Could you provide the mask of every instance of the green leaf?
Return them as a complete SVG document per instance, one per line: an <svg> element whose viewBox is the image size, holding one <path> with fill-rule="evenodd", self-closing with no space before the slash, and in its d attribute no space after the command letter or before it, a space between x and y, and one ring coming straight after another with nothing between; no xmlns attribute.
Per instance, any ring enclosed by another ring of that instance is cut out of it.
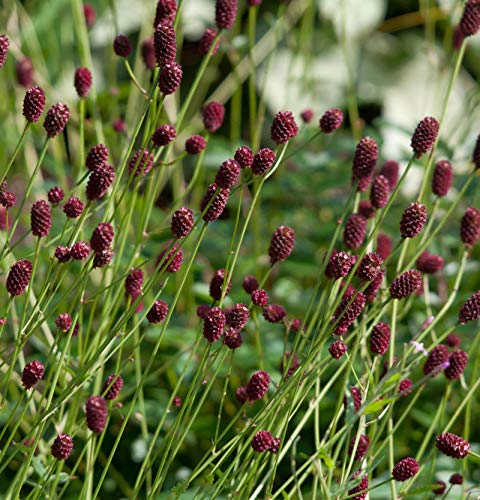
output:
<svg viewBox="0 0 480 500"><path fill-rule="evenodd" d="M46 470L40 458L38 457L33 457L32 459L32 463L34 470L38 477L42 477L45 474Z"/></svg>
<svg viewBox="0 0 480 500"><path fill-rule="evenodd" d="M319 458L324 462L328 469L332 470L335 466L333 459L327 453L322 450L322 451L319 452Z"/></svg>
<svg viewBox="0 0 480 500"><path fill-rule="evenodd" d="M70 478L69 474L65 472L60 472L60 474L58 476L58 484L61 485L67 482ZM55 480L55 476L52 476L49 478L49 482L53 482Z"/></svg>
<svg viewBox="0 0 480 500"><path fill-rule="evenodd" d="M397 373L388 378L383 387L386 390L388 390L396 386L397 383L401 376L401 373Z"/></svg>
<svg viewBox="0 0 480 500"><path fill-rule="evenodd" d="M388 404L396 400L394 399L396 398L386 398L388 399L384 399L376 401L372 403L365 408L364 413L365 414L373 413L381 409Z"/></svg>

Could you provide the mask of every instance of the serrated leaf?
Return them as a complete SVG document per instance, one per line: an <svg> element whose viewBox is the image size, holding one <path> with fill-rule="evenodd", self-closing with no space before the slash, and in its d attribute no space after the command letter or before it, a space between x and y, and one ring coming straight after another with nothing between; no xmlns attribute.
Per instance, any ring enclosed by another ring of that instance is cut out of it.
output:
<svg viewBox="0 0 480 500"><path fill-rule="evenodd" d="M365 408L364 413L365 415L371 413L375 412L381 409L388 404L396 400L394 399L396 398L386 398L388 399L384 399L376 401L372 403Z"/></svg>

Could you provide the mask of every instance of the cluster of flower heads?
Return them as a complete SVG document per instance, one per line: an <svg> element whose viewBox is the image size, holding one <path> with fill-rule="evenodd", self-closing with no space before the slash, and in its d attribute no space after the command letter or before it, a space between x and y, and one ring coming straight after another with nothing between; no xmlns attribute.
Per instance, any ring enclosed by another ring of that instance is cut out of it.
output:
<svg viewBox="0 0 480 500"><path fill-rule="evenodd" d="M358 288L341 283L341 300L333 315L334 335L343 336L375 298L385 278L384 262L391 253L392 243L388 235L378 234L376 252L368 252L361 259L349 253L357 250L364 244L367 233L367 221L388 204L391 193L396 189L399 178L399 164L393 161L386 161L378 173L374 174L378 158L378 146L373 138L365 137L357 145L353 162L353 179L359 191L370 189L369 199L361 202L356 213L346 221L343 239L347 251L332 250L324 272L330 280L341 280L353 272L358 281ZM159 0L156 11L153 36L142 43L142 56L148 69L160 68L159 89L165 95L173 94L179 86L183 75L181 66L176 63L176 37L174 25L177 7L175 0ZM241 146L233 157L223 162L201 203L202 217L207 223L216 220L224 210L232 187L243 169L250 169L254 175L265 175L275 163L276 153L267 147L254 154L248 146ZM221 339L230 350L242 346L242 330L249 320L250 307L240 303L224 310L219 307L200 306L197 313L203 320L203 336L211 343ZM114 229L108 221L95 226L89 243L80 240L69 247L58 246L54 254L60 262L85 259L94 251L93 267L103 267L112 260ZM442 371L447 379L459 379L467 364L469 356L457 347L459 343L452 333L445 343L431 349L423 368L424 374L434 377ZM416 269L407 270L392 281L388 290L391 299L405 299L422 288L422 274L432 274L443 270L444 262L442 256L423 251L416 261ZM98 144L88 151L86 162L89 174L85 195L90 202L101 199L115 179L114 168L107 163L109 152L106 146ZM107 401L117 398L123 385L120 375L112 374L105 381L101 394L89 397L85 405L87 427L96 434L104 431L108 416ZM31 208L31 233L39 238L48 236L51 228L51 208L64 200L64 191L56 185L48 193L48 201L38 199ZM246 276L243 285L253 305L262 308L263 318L272 323L282 322L287 314L282 305L269 303L269 297L253 276ZM427 222L427 208L417 200L406 208L399 223L399 235L403 240L418 237ZM433 117L427 117L419 123L412 137L411 146L415 157L419 158L430 151L437 139L439 124ZM290 257L295 241L295 232L289 226L280 226L273 234L268 252L271 266ZM267 393L271 381L268 372L261 370L253 374L246 385L238 388L236 394L239 402L252 404ZM12 297L24 293L32 278L32 263L24 259L12 265L5 286ZM287 143L299 132L292 112L278 112L271 126L271 138L277 146ZM480 210L469 206L461 220L460 237L466 247L471 248L480 238ZM446 433L436 437L436 447L447 456L460 459L468 455L471 444L456 434ZM48 110L44 124L49 139L63 132L70 117L69 107L59 102ZM23 104L23 115L32 124L40 119L45 105L45 94L39 86L27 89ZM447 196L453 180L453 168L446 159L435 164L432 181L432 192L439 197ZM174 212L171 221L171 232L174 240L181 240L190 234L195 224L193 210L182 206ZM480 27L480 8L476 0L468 0L458 29L462 37L474 35ZM369 349L372 354L382 356L390 347L390 326L380 322L372 326L369 338ZM206 133L214 133L221 127L225 117L225 108L220 102L209 102L202 109L202 119ZM157 260L156 267L167 272L178 272L183 260L183 252L175 242L164 248ZM237 13L237 0L217 0L215 10L217 29L231 29ZM145 176L153 168L154 154L142 147L133 155L127 165L132 176ZM210 281L210 295L214 301L222 301L232 284L224 269L218 269ZM143 293L144 276L141 269L133 268L125 278L125 294L132 302ZM33 389L44 375L45 366L36 360L25 364L21 378L24 389ZM251 442L253 451L278 453L281 441L264 430L256 433ZM413 458L407 457L396 464L392 471L393 480L406 481L418 473L422 465ZM480 290L464 303L458 315L461 324L480 319ZM59 434L53 443L50 453L59 460L67 459L73 450L73 440L69 434ZM74 85L79 97L85 100L92 85L92 74L82 66L75 71ZM323 133L333 133L341 124L344 116L339 109L331 109L320 118L319 125ZM150 139L159 148L169 144L177 137L173 125L165 124L157 128ZM216 29L208 28L201 39L199 45L202 55L215 55L219 45ZM351 439L349 450L357 461L363 460L370 446L369 436L362 435ZM167 302L156 300L145 317L151 323L160 323L168 316ZM68 218L79 218L85 208L80 198L70 197L62 208ZM185 150L190 155L200 154L206 146L205 137L196 134L186 141ZM119 34L114 41L114 52L127 59L133 51L128 37ZM33 66L23 59L17 66L17 78L25 86L31 85ZM333 359L340 359L347 351L348 345L338 337L328 348ZM0 202L6 209L15 205L15 196L3 182L0 191ZM71 329L73 321L69 313L63 313L54 321L60 330L66 332ZM348 493L364 499L368 485L368 476L362 475L358 485ZM287 352L281 366L288 365L287 379L299 365L298 357ZM362 407L362 394L356 386L349 390L356 413ZM0 35L0 69L5 62L9 46L8 37ZM85 3L84 10L86 26L91 28L95 21L95 10ZM399 382L398 392L405 395L411 391L412 381L405 379ZM306 124L313 119L313 111L305 110L301 117ZM450 484L461 484L463 478L456 473L451 477ZM472 158L476 166L480 164L479 143ZM249 0L249 6L258 6L262 1ZM179 406L182 402L177 395L174 405ZM360 470L351 477L358 481ZM439 482L438 492L446 486Z"/></svg>
<svg viewBox="0 0 480 500"><path fill-rule="evenodd" d="M116 374L111 374L104 382L101 392L102 395L92 396L88 398L85 404L85 410L86 424L89 430L96 434L102 433L105 429L108 417L108 409L107 402L115 399L118 397L123 386L123 380L121 376ZM51 447L51 455L58 460L64 460L68 459L73 450L73 440L71 435L64 433L57 435Z"/></svg>

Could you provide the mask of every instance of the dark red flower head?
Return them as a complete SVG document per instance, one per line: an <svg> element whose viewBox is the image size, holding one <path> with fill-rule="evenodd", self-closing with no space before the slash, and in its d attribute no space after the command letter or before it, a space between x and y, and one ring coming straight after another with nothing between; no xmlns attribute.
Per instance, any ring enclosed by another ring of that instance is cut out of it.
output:
<svg viewBox="0 0 480 500"><path fill-rule="evenodd" d="M95 167L92 171L89 177L86 188L86 193L87 199L92 201L100 199L104 196L108 189L115 179L115 175L114 168L109 164L105 163L104 165Z"/></svg>
<svg viewBox="0 0 480 500"><path fill-rule="evenodd" d="M31 228L33 236L41 237L48 236L51 228L51 212L50 205L44 200L39 200L32 205L31 212Z"/></svg>
<svg viewBox="0 0 480 500"><path fill-rule="evenodd" d="M391 238L387 235L383 233L379 233L377 237L377 249L376 251L379 256L384 260L389 256L392 250L392 242Z"/></svg>
<svg viewBox="0 0 480 500"><path fill-rule="evenodd" d="M268 252L270 258L270 262L272 265L277 262L286 260L292 252L295 241L295 232L290 226L279 226L274 232L272 236Z"/></svg>
<svg viewBox="0 0 480 500"><path fill-rule="evenodd" d="M413 202L405 209L400 222L400 233L403 238L414 238L421 232L427 220L427 216L428 216L426 207L421 202Z"/></svg>
<svg viewBox="0 0 480 500"><path fill-rule="evenodd" d="M440 197L446 196L451 187L453 179L453 170L452 166L450 162L446 160L439 160L435 165L432 181L432 192L436 195Z"/></svg>
<svg viewBox="0 0 480 500"><path fill-rule="evenodd" d="M0 206L1 206L6 209L11 208L15 206L16 200L16 196L13 192L6 190L2 190L4 191L0 191Z"/></svg>
<svg viewBox="0 0 480 500"><path fill-rule="evenodd" d="M369 137L363 137L356 147L353 163L353 177L358 180L371 177L375 168L378 157L378 146L375 140Z"/></svg>
<svg viewBox="0 0 480 500"><path fill-rule="evenodd" d="M373 179L372 186L371 184L370 199L371 203L374 208L382 208L387 205L389 196L390 186L388 179L384 175L379 175Z"/></svg>
<svg viewBox="0 0 480 500"><path fill-rule="evenodd" d="M361 434L359 438L355 454L355 460L362 461L366 454L369 448L370 444L370 438L366 435ZM350 443L349 448L349 455L351 455L355 446L356 436L353 436Z"/></svg>
<svg viewBox="0 0 480 500"><path fill-rule="evenodd" d="M156 261L156 267L160 271L164 271L168 273L175 273L179 271L183 262L183 249L178 247L176 243L172 246L166 257L165 256L169 245L168 241L164 246ZM162 266L158 267L161 262L163 262Z"/></svg>
<svg viewBox="0 0 480 500"><path fill-rule="evenodd" d="M217 33L214 29L208 28L204 33L201 38L199 44L199 48L200 52L204 57L208 54L217 34ZM220 39L219 39L212 50L211 55L212 57L216 54L220 44Z"/></svg>
<svg viewBox="0 0 480 500"><path fill-rule="evenodd" d="M430 375L435 378L442 370L444 364L448 362L449 358L449 351L446 345L441 344L434 347L429 353L426 361L423 367L423 373L426 375Z"/></svg>
<svg viewBox="0 0 480 500"><path fill-rule="evenodd" d="M378 275L380 273L383 260L378 254L373 252L368 252L362 259L356 271L357 276L364 281L373 281Z"/></svg>
<svg viewBox="0 0 480 500"><path fill-rule="evenodd" d="M47 195L48 199L51 204L56 204L63 200L64 196L64 191L58 186L54 186L49 190Z"/></svg>
<svg viewBox="0 0 480 500"><path fill-rule="evenodd" d="M80 98L85 98L88 94L92 84L92 75L89 69L84 67L80 67L75 71L74 84L76 91Z"/></svg>
<svg viewBox="0 0 480 500"><path fill-rule="evenodd" d="M389 185L389 190L392 191L394 190L398 182L399 176L399 164L395 161L391 160L387 160L383 165L381 169L380 174L387 178Z"/></svg>
<svg viewBox="0 0 480 500"><path fill-rule="evenodd" d="M270 382L270 375L265 371L261 370L254 373L251 377L248 383L245 387L246 392L247 396L250 401L255 401L260 399L264 396L268 389Z"/></svg>
<svg viewBox="0 0 480 500"><path fill-rule="evenodd" d="M248 397L246 393L246 388L243 386L241 386L237 388L236 393L236 397L238 402L243 405L244 403L248 401Z"/></svg>
<svg viewBox="0 0 480 500"><path fill-rule="evenodd" d="M304 110L303 110L300 115L303 122L307 124L308 123L309 123L313 120L314 116L314 113L312 109L308 108Z"/></svg>
<svg viewBox="0 0 480 500"><path fill-rule="evenodd" d="M247 322L249 318L249 309L245 304L239 303L233 306L226 311L226 319L227 325L237 330L243 329Z"/></svg>
<svg viewBox="0 0 480 500"><path fill-rule="evenodd" d="M464 9L459 25L463 37L473 36L479 31L480 27L480 3L476 0L467 0Z"/></svg>
<svg viewBox="0 0 480 500"><path fill-rule="evenodd" d="M229 160L224 161L217 172L215 179L215 183L220 187L226 189L230 189L234 184L240 172L240 165L234 160L229 159Z"/></svg>
<svg viewBox="0 0 480 500"><path fill-rule="evenodd" d="M153 37L149 37L142 42L141 47L141 56L143 61L145 65L148 70L154 70L156 61L155 58L155 53L154 46Z"/></svg>
<svg viewBox="0 0 480 500"><path fill-rule="evenodd" d="M251 292L251 299L253 304L257 306L262 307L266 306L268 304L269 298L268 293L263 289L257 289Z"/></svg>
<svg viewBox="0 0 480 500"><path fill-rule="evenodd" d="M70 314L66 313L62 313L64 314L60 314L55 320L55 323L58 329L66 333L70 330L73 320Z"/></svg>
<svg viewBox="0 0 480 500"><path fill-rule="evenodd" d="M456 473L451 475L449 480L450 484L455 485L459 485L463 484L463 476L460 474L459 474Z"/></svg>
<svg viewBox="0 0 480 500"><path fill-rule="evenodd" d="M480 316L480 290L476 291L462 306L459 313L459 322L462 324L466 324L467 322L479 320Z"/></svg>
<svg viewBox="0 0 480 500"><path fill-rule="evenodd" d="M278 112L274 118L271 127L271 138L277 145L286 143L292 138L296 136L298 132L298 127L295 121L294 117L292 113L287 111L288 112Z"/></svg>
<svg viewBox="0 0 480 500"><path fill-rule="evenodd" d="M63 209L64 212L68 218L76 218L80 216L83 211L84 207L83 203L80 199L75 197L70 197L65 203Z"/></svg>
<svg viewBox="0 0 480 500"><path fill-rule="evenodd" d="M222 290L225 289L225 295L228 295L232 283L230 279L227 285L225 282L225 269L220 269L216 271L211 279L209 289L211 297L215 300L220 301L222 294Z"/></svg>
<svg viewBox="0 0 480 500"><path fill-rule="evenodd" d="M131 43L129 39L126 35L121 34L121 35L116 36L114 40L113 47L115 54L120 57L127 58L129 57L132 51Z"/></svg>
<svg viewBox="0 0 480 500"><path fill-rule="evenodd" d="M362 394L360 390L356 387L351 385L350 390L350 394L353 401L354 412L358 412L362 404ZM347 403L347 399L345 396L343 402L345 407Z"/></svg>
<svg viewBox="0 0 480 500"><path fill-rule="evenodd" d="M395 465L392 471L392 477L397 481L403 482L413 477L418 473L420 469L420 465L418 461L410 457L408 457L395 464Z"/></svg>
<svg viewBox="0 0 480 500"><path fill-rule="evenodd" d="M273 165L276 157L274 152L268 148L264 148L260 150L254 156L253 161L251 167L253 174L258 175L263 175L267 173Z"/></svg>
<svg viewBox="0 0 480 500"><path fill-rule="evenodd" d="M284 307L279 304L269 304L264 306L262 312L263 317L270 323L279 323L285 318L286 314Z"/></svg>
<svg viewBox="0 0 480 500"><path fill-rule="evenodd" d="M90 245L93 251L97 253L101 253L107 250L110 246L113 240L114 234L113 228L110 224L106 222L102 222L95 228L92 234L90 241Z"/></svg>
<svg viewBox="0 0 480 500"><path fill-rule="evenodd" d="M139 293L141 293L144 280L144 274L142 270L138 268L131 270L127 276L125 282L125 294L132 296L138 296Z"/></svg>
<svg viewBox="0 0 480 500"><path fill-rule="evenodd" d="M72 245L70 252L71 257L75 260L82 260L88 257L90 253L91 249L87 242L83 241L79 241Z"/></svg>
<svg viewBox="0 0 480 500"><path fill-rule="evenodd" d="M166 317L168 313L169 308L167 303L161 300L156 300L151 307L146 316L146 317L149 322L154 324L162 322Z"/></svg>
<svg viewBox="0 0 480 500"><path fill-rule="evenodd" d="M355 262L354 260L348 253L341 251L340 252L335 249L333 249L328 263L325 270L325 275L330 279L340 279L348 275Z"/></svg>
<svg viewBox="0 0 480 500"><path fill-rule="evenodd" d="M201 206L200 206L202 213L205 211L202 217L204 221L209 222L217 220L223 212L227 203L230 192L228 189L222 189L211 183L201 202Z"/></svg>
<svg viewBox="0 0 480 500"><path fill-rule="evenodd" d="M410 379L406 378L406 379L401 380L400 384L399 382L398 393L402 396L406 396L411 393L412 389L412 383Z"/></svg>
<svg viewBox="0 0 480 500"><path fill-rule="evenodd" d="M469 248L473 247L480 238L480 210L476 208L470 207L466 209L461 221L460 235L462 242Z"/></svg>
<svg viewBox="0 0 480 500"><path fill-rule="evenodd" d="M37 122L40 118L43 112L45 105L45 94L42 88L38 86L34 86L26 91L23 103L23 114L27 121L32 122Z"/></svg>
<svg viewBox="0 0 480 500"><path fill-rule="evenodd" d="M40 362L35 360L26 364L22 372L21 381L22 379L22 384L26 390L33 388L39 381L42 377L44 373L44 365Z"/></svg>
<svg viewBox="0 0 480 500"><path fill-rule="evenodd" d="M382 269L375 278L368 286L365 290L364 294L368 303L373 303L382 285L385 274L385 269Z"/></svg>
<svg viewBox="0 0 480 500"><path fill-rule="evenodd" d="M139 149L129 161L129 172L135 171L134 176L146 176L153 166L154 156L148 149Z"/></svg>
<svg viewBox="0 0 480 500"><path fill-rule="evenodd" d="M387 351L389 346L391 333L389 325L382 322L375 325L372 330L369 341L370 350L373 354L384 355Z"/></svg>
<svg viewBox="0 0 480 500"><path fill-rule="evenodd" d="M212 133L216 132L221 126L224 120L225 114L225 107L220 102L212 101L204 106L202 109L202 118L204 126L206 130Z"/></svg>
<svg viewBox="0 0 480 500"><path fill-rule="evenodd" d="M156 129L152 136L152 142L157 146L161 147L167 145L175 139L176 135L176 131L173 126L168 124L164 124Z"/></svg>
<svg viewBox="0 0 480 500"><path fill-rule="evenodd" d="M451 353L448 360L450 364L444 371L444 375L445 375L447 379L454 380L460 378L466 367L468 363L468 355L465 351L458 349Z"/></svg>
<svg viewBox="0 0 480 500"><path fill-rule="evenodd" d="M55 258L57 258L60 263L65 263L71 260L70 248L69 247L61 246L57 246L54 254Z"/></svg>
<svg viewBox="0 0 480 500"><path fill-rule="evenodd" d="M346 247L350 249L358 249L362 244L364 240L366 232L367 225L367 221L362 215L358 214L352 214L348 219L345 225L343 236L343 240Z"/></svg>
<svg viewBox="0 0 480 500"><path fill-rule="evenodd" d="M245 146L241 146L235 151L234 158L240 166L242 168L251 168L253 161L254 156L252 151L249 147Z"/></svg>
<svg viewBox="0 0 480 500"><path fill-rule="evenodd" d="M411 147L417 158L419 158L431 149L436 141L439 130L439 123L434 117L427 117L419 122L411 138Z"/></svg>
<svg viewBox="0 0 480 500"><path fill-rule="evenodd" d="M105 399L100 396L92 396L87 400L85 408L86 414L87 427L95 433L100 434L105 428L108 413Z"/></svg>
<svg viewBox="0 0 480 500"><path fill-rule="evenodd" d="M340 340L336 340L330 345L328 349L331 356L335 359L339 359L347 352L348 348L347 344Z"/></svg>
<svg viewBox="0 0 480 500"><path fill-rule="evenodd" d="M105 267L112 261L114 254L114 253L113 249L109 248L108 249L100 253L95 253L93 263L93 268L101 268Z"/></svg>
<svg viewBox="0 0 480 500"><path fill-rule="evenodd" d="M161 22L168 22L173 23L176 15L177 9L177 5L176 0L158 0L154 22L154 28Z"/></svg>
<svg viewBox="0 0 480 500"><path fill-rule="evenodd" d="M194 216L193 211L189 208L185 207L181 207L174 212L172 216L171 223L171 231L174 238L180 239L186 237L191 231L193 227L194 223Z"/></svg>
<svg viewBox="0 0 480 500"><path fill-rule="evenodd" d="M242 285L246 293L250 294L255 290L257 290L259 285L257 280L253 275L249 275L244 278L243 285Z"/></svg>
<svg viewBox="0 0 480 500"><path fill-rule="evenodd" d="M208 341L208 342L212 343L220 339L221 336L226 325L226 318L224 313L221 308L217 307L212 307L204 319L203 328L203 335Z"/></svg>
<svg viewBox="0 0 480 500"><path fill-rule="evenodd" d="M459 436L452 433L445 433L441 434L435 438L436 443L435 443L440 452L450 457L458 459L464 458L467 456L470 449L470 445L468 441L464 439Z"/></svg>
<svg viewBox="0 0 480 500"><path fill-rule="evenodd" d="M70 111L67 105L62 103L58 103L49 109L45 118L43 126L46 131L49 138L53 138L58 134L62 133L69 119L70 115Z"/></svg>
<svg viewBox="0 0 480 500"><path fill-rule="evenodd" d="M155 27L154 36L154 46L155 58L158 66L161 67L166 64L174 62L177 50L175 29L171 23L166 21L160 23Z"/></svg>
<svg viewBox="0 0 480 500"><path fill-rule="evenodd" d="M431 254L427 251L424 251L419 257L416 262L416 266L418 270L424 273L429 274L433 274L443 269L444 265L444 259L439 255Z"/></svg>
<svg viewBox="0 0 480 500"><path fill-rule="evenodd" d="M393 299L401 299L405 298L409 296L419 289L422 285L422 276L420 272L416 270L407 270L396 278L394 280L391 284L389 288L390 294Z"/></svg>
<svg viewBox="0 0 480 500"><path fill-rule="evenodd" d="M31 59L27 57L22 57L17 63L15 67L16 76L18 84L23 86L27 88L33 84L34 80L34 67Z"/></svg>
<svg viewBox="0 0 480 500"><path fill-rule="evenodd" d="M254 451L258 453L262 453L266 451L270 450L273 443L273 437L269 432L264 430L265 431L260 431L256 433L252 440L251 445Z"/></svg>
<svg viewBox="0 0 480 500"><path fill-rule="evenodd" d="M237 14L238 4L238 0L217 0L215 7L215 19L218 29L229 29L233 26Z"/></svg>
<svg viewBox="0 0 480 500"><path fill-rule="evenodd" d="M127 126L125 122L121 119L117 119L112 122L112 127L115 132L121 134L121 133L125 133L127 129Z"/></svg>
<svg viewBox="0 0 480 500"><path fill-rule="evenodd" d="M83 9L85 20L86 25L88 29L92 28L95 22L96 18L96 13L95 9L91 4L87 3L85 3L83 7Z"/></svg>
<svg viewBox="0 0 480 500"><path fill-rule="evenodd" d="M461 339L458 335L454 333L449 333L445 339L445 343L451 348L455 348L459 347L461 343Z"/></svg>
<svg viewBox="0 0 480 500"><path fill-rule="evenodd" d="M168 95L173 94L178 88L181 82L183 75L183 71L181 66L175 62L165 64L161 69L158 85L160 90L163 94Z"/></svg>
<svg viewBox="0 0 480 500"><path fill-rule="evenodd" d="M344 117L343 112L339 109L334 108L326 111L320 119L319 124L321 130L326 134L332 133L340 127L343 121Z"/></svg>
<svg viewBox="0 0 480 500"><path fill-rule="evenodd" d="M108 376L103 385L101 392L105 400L112 400L117 398L123 386L124 382L121 376L116 374L112 374Z"/></svg>
<svg viewBox="0 0 480 500"><path fill-rule="evenodd" d="M432 484L434 484L437 486L432 490L435 495L442 495L445 493L447 485L442 481L436 481Z"/></svg>
<svg viewBox="0 0 480 500"><path fill-rule="evenodd" d="M9 40L5 34L1 35L0 36L0 69L2 68L6 60L8 54L9 48L10 43Z"/></svg>
<svg viewBox="0 0 480 500"><path fill-rule="evenodd" d="M203 136L198 135L194 135L187 139L185 143L185 149L188 154L193 155L198 154L205 149L206 145L206 141Z"/></svg>
<svg viewBox="0 0 480 500"><path fill-rule="evenodd" d="M86 166L89 170L93 170L95 168L99 166L103 166L107 162L109 154L109 148L103 144L97 144L92 147L89 151L86 158Z"/></svg>
<svg viewBox="0 0 480 500"><path fill-rule="evenodd" d="M353 500L363 500L367 497L368 491L369 483L367 475L363 475L359 484L353 488L347 491L350 499ZM357 471L350 479L354 479L360 475L362 471ZM349 496L354 495L356 496Z"/></svg>
<svg viewBox="0 0 480 500"><path fill-rule="evenodd" d="M51 452L52 456L58 460L66 460L70 455L73 449L73 441L70 435L61 433L57 435L51 447Z"/></svg>
<svg viewBox="0 0 480 500"><path fill-rule="evenodd" d="M243 340L240 331L232 327L225 329L224 337L222 341L228 348L233 350L238 348L242 346Z"/></svg>
<svg viewBox="0 0 480 500"><path fill-rule="evenodd" d="M334 314L334 321L337 322L336 329L336 333L340 335L345 334L348 328L353 324L356 319L362 312L366 304L366 297L361 291L355 296L356 291L353 287L345 292Z"/></svg>

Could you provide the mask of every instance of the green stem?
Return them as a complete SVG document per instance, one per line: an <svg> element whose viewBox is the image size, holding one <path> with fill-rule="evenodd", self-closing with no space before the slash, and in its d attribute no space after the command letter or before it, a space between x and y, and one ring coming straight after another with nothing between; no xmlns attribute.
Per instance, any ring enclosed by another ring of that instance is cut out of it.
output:
<svg viewBox="0 0 480 500"><path fill-rule="evenodd" d="M10 160L5 168L5 170L2 177L1 178L0 184L6 179L10 169L15 160L18 153L24 141L27 132L31 124L28 120L25 124L24 128L15 148L14 152Z"/></svg>

